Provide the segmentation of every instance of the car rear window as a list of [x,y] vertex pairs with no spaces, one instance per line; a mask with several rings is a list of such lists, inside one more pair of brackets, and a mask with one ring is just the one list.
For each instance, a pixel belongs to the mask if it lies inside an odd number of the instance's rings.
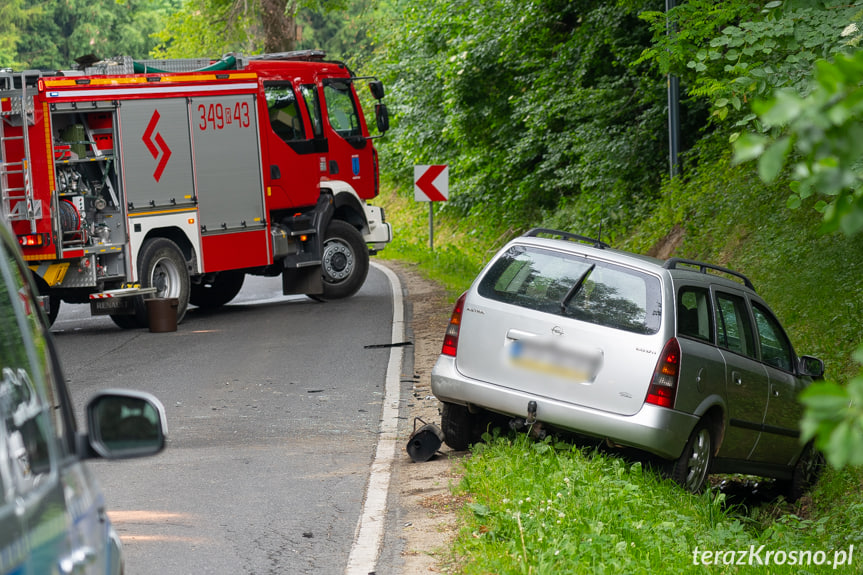
[[661,318],[661,295],[659,279],[655,276],[622,266],[567,253],[529,246],[513,246],[494,263],[480,281],[478,289],[481,296],[525,308],[576,319],[604,326],[642,334],[653,334],[659,330]]

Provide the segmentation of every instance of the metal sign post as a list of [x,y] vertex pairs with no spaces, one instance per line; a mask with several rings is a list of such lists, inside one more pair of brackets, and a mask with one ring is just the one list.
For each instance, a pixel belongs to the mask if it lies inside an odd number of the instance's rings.
[[433,228],[433,202],[440,201],[446,201],[448,198],[448,165],[418,165],[414,167],[414,189],[416,201],[429,201],[429,246],[432,251],[434,249]]

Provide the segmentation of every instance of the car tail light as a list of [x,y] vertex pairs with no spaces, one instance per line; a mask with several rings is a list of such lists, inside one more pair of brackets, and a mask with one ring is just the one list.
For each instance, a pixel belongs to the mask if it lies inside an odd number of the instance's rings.
[[674,404],[680,367],[680,347],[676,338],[671,338],[665,345],[656,365],[645,402],[663,407],[672,408]]
[[453,310],[449,324],[446,330],[441,353],[448,356],[455,357],[457,352],[458,340],[463,308],[466,296],[466,291],[458,299]]

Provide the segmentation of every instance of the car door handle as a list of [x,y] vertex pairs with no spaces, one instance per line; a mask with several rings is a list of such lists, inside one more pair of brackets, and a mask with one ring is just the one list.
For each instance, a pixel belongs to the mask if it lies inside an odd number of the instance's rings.
[[60,573],[67,575],[72,575],[87,572],[87,568],[94,563],[97,558],[97,553],[92,547],[86,546],[72,551],[69,555],[61,559],[59,562]]
[[743,380],[739,373],[737,372],[732,372],[731,377],[732,377],[732,381],[738,386],[742,386],[743,384]]

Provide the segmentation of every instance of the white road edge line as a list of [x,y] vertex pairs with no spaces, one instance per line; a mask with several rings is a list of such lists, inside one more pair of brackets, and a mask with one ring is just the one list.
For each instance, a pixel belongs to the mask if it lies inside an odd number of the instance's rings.
[[[392,467],[395,458],[400,392],[400,387],[403,347],[391,347],[386,374],[385,390],[382,408],[378,442],[370,474],[363,506],[363,511],[358,523],[354,541],[345,571],[345,575],[367,575],[375,571],[378,558],[381,550],[386,520],[386,507]],[[393,316],[391,342],[396,343],[404,341],[404,307],[401,285],[397,275],[390,269],[374,262],[369,262],[373,267],[383,272],[389,280],[393,294]]]

